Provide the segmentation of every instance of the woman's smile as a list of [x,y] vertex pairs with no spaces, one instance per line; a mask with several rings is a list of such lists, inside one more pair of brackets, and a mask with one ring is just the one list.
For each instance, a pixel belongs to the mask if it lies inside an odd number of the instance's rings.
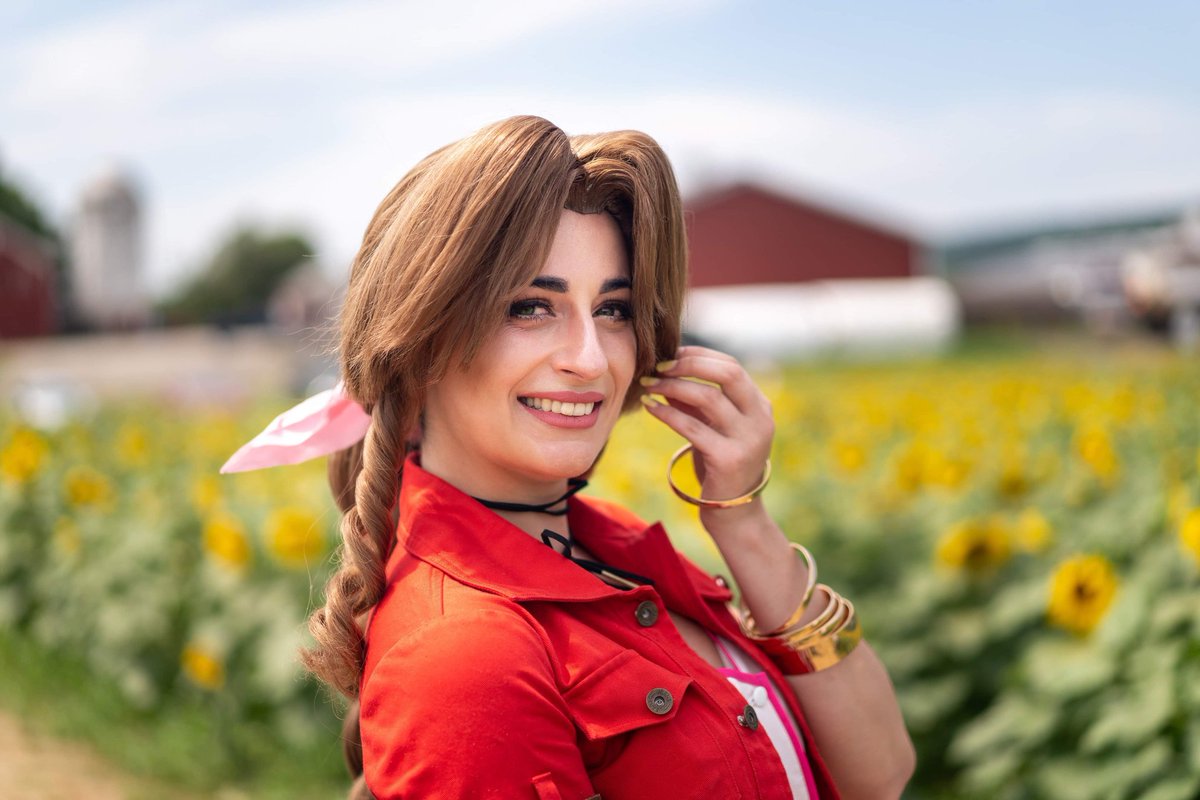
[[581,393],[573,392],[549,392],[542,394],[527,396],[521,396],[519,400],[523,407],[538,419],[553,426],[565,428],[588,428],[593,426],[599,418],[599,409],[604,400],[604,395],[596,392]]

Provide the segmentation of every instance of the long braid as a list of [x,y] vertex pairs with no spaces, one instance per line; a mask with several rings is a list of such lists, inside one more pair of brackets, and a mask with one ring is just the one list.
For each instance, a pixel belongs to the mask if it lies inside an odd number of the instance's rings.
[[354,504],[345,510],[341,520],[342,564],[325,586],[325,604],[309,617],[309,629],[317,644],[316,649],[300,651],[305,666],[348,698],[356,698],[365,656],[365,638],[360,618],[378,602],[385,588],[385,565],[394,537],[392,510],[395,505],[404,450],[403,421],[398,418],[400,399],[385,391],[371,411],[372,421],[361,450],[361,467],[354,482]]

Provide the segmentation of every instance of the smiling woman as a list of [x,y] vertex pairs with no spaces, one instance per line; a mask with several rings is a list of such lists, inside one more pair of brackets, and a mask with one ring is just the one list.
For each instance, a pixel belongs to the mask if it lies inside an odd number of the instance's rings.
[[[310,439],[302,445],[274,435],[247,463],[257,467],[330,452],[329,482],[342,511],[343,560],[310,624],[317,646],[301,654],[308,669],[353,700],[343,734],[355,798],[537,798],[544,800],[635,797],[896,798],[912,771],[912,753],[886,673],[861,637],[853,606],[816,579],[815,564],[805,548],[793,548],[765,511],[758,493],[768,476],[773,423],[769,404],[737,360],[711,349],[678,346],[687,265],[680,201],[670,163],[652,138],[634,131],[570,137],[538,117],[513,117],[430,154],[399,182],[376,211],[356,259],[340,321],[341,386],[288,412],[287,426]],[[701,519],[736,578],[757,628],[731,614],[731,590],[674,550],[664,530],[613,504],[580,494],[619,417],[642,400],[649,414],[689,439],[701,485]]]

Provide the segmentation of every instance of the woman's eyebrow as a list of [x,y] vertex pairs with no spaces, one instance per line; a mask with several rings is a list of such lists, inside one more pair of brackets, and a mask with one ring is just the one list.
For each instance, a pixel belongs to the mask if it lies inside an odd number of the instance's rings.
[[531,283],[532,287],[558,293],[567,293],[568,289],[568,285],[567,281],[561,278],[546,276],[536,276]]
[[[536,276],[531,283],[532,287],[558,293],[568,293],[568,282],[561,278],[549,276]],[[631,288],[631,281],[627,278],[622,277],[607,280],[601,285],[600,294],[604,294],[618,290]]]

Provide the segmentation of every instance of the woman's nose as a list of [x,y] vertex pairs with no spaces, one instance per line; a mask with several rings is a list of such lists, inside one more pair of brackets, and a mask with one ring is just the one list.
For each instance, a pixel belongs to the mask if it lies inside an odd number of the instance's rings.
[[566,340],[557,351],[557,368],[571,373],[585,380],[595,379],[604,373],[608,365],[608,358],[601,340],[595,319],[589,316],[574,319],[568,327]]

